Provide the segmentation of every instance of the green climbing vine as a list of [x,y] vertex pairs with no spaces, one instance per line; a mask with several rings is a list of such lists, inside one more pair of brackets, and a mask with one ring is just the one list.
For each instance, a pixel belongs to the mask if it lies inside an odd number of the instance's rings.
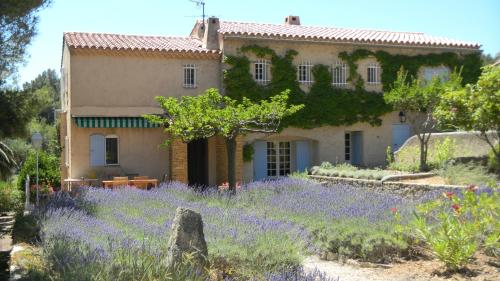
[[[328,125],[332,126],[351,125],[357,122],[367,122],[374,126],[381,124],[380,116],[391,111],[391,107],[384,102],[382,93],[368,91],[364,90],[364,82],[358,71],[357,61],[372,56],[376,58],[382,69],[381,80],[384,92],[390,88],[397,76],[397,71],[403,66],[411,75],[416,76],[421,66],[433,66],[444,65],[452,69],[461,69],[464,83],[472,83],[476,81],[480,74],[481,63],[479,54],[473,54],[462,56],[452,53],[433,54],[412,56],[402,55],[392,55],[383,51],[374,52],[363,49],[356,50],[351,53],[343,52],[338,55],[349,67],[349,81],[354,85],[354,89],[341,89],[333,87],[331,72],[329,66],[320,64],[313,66],[312,71],[314,81],[307,95],[301,88],[296,76],[296,67],[293,63],[293,59],[298,53],[294,50],[287,50],[283,56],[278,55],[272,48],[256,45],[248,45],[241,48],[242,55],[232,55],[225,57],[225,63],[231,66],[224,73],[224,83],[226,94],[235,99],[241,100],[244,96],[254,101],[268,98],[286,89],[291,91],[289,102],[293,104],[304,104],[305,108],[283,122],[283,127],[292,126],[303,128],[313,128]],[[250,52],[259,58],[271,60],[271,81],[266,85],[260,85],[252,77],[249,58],[245,54]]]
[[461,75],[465,84],[470,83],[475,83],[481,72],[480,68],[481,64],[479,53],[468,54],[461,56],[455,53],[448,52],[436,54],[417,55],[413,56],[403,55],[392,55],[384,51],[373,52],[365,49],[358,49],[351,53],[343,52],[339,53],[339,57],[346,62],[349,68],[349,76],[348,80],[358,89],[363,89],[365,83],[357,71],[357,66],[356,62],[367,57],[372,56],[376,58],[382,70],[381,79],[384,91],[388,91],[397,77],[397,73],[401,67],[408,71],[410,77],[416,77],[421,66],[437,66],[444,65],[453,71],[461,71]]

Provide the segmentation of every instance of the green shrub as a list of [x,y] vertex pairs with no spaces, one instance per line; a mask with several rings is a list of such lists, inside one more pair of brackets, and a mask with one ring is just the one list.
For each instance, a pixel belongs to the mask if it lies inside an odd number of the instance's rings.
[[353,222],[336,222],[332,225],[323,229],[314,231],[313,235],[315,242],[319,244],[322,249],[332,253],[336,254],[339,260],[352,259],[359,259],[365,261],[380,263],[385,263],[389,262],[395,257],[404,255],[407,251],[408,246],[403,238],[396,236],[393,229],[376,228],[367,225],[362,222],[357,223]]
[[430,165],[436,168],[440,168],[444,167],[447,162],[454,158],[455,152],[456,147],[455,140],[448,137],[441,141],[440,140],[436,140],[432,148],[431,152],[429,156],[430,160]]
[[311,174],[315,175],[335,177],[341,177],[361,179],[368,179],[379,180],[389,174],[385,171],[380,169],[360,169],[350,164],[345,163],[334,165],[328,162],[324,162],[319,166],[315,166],[311,168]]
[[[49,154],[43,151],[39,151],[39,184],[43,187],[60,187],[60,169],[59,158],[54,155]],[[22,190],[24,190],[24,186],[26,179],[26,175],[30,176],[31,185],[35,183],[36,175],[36,155],[35,151],[31,151],[28,156],[26,160],[23,164],[19,172],[18,177],[18,187]]]
[[448,165],[446,165],[443,169],[439,170],[439,175],[444,178],[447,184],[456,185],[468,185],[472,184],[477,185],[484,185],[495,186],[497,179],[495,175],[488,173],[487,169],[481,166],[469,164],[455,164],[451,163]]
[[23,206],[23,199],[22,192],[17,188],[13,182],[6,182],[0,181],[0,212],[17,211],[22,210]]
[[448,192],[444,194],[443,198],[428,202],[418,206],[413,224],[415,228],[417,236],[429,246],[436,257],[443,262],[450,270],[457,270],[465,266],[472,258],[478,248],[483,247],[486,249],[497,246],[500,233],[499,210],[500,212],[500,195],[495,191],[491,193],[483,192],[479,193],[474,186],[470,186],[467,190],[463,192],[463,196],[458,196],[452,192]]

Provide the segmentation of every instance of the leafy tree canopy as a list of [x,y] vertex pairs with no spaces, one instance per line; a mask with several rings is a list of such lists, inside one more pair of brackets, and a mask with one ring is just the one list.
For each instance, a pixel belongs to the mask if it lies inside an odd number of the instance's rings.
[[243,96],[240,102],[227,96],[222,96],[216,88],[207,89],[204,94],[197,96],[184,96],[180,99],[169,97],[158,96],[156,99],[165,112],[164,116],[149,115],[145,117],[152,122],[164,125],[165,129],[170,138],[180,138],[185,142],[217,135],[225,137],[228,160],[228,181],[230,190],[234,191],[236,184],[236,169],[235,165],[236,149],[236,137],[241,134],[257,132],[272,133],[277,131],[282,119],[293,114],[302,109],[303,105],[287,105],[289,94],[288,90],[276,95],[258,102],[254,102]]
[[6,78],[13,74],[18,64],[23,61],[27,47],[36,33],[36,27],[38,20],[37,12],[49,4],[52,0],[2,0],[0,3],[0,86],[4,83]]
[[[436,112],[436,116],[443,126],[447,126],[463,130],[480,132],[480,136],[490,145],[495,156],[500,160],[500,151],[498,145],[494,145],[500,140],[500,66],[487,65],[483,67],[481,76],[476,84],[469,84],[462,88],[452,89],[444,93],[441,102],[437,108]],[[489,135],[487,131],[493,131]]]
[[431,135],[437,128],[437,121],[434,115],[444,93],[461,88],[461,79],[459,74],[454,71],[448,79],[444,77],[435,77],[430,81],[426,81],[413,77],[409,77],[408,72],[401,68],[391,90],[384,93],[384,98],[387,103],[393,106],[394,110],[405,112],[408,121],[412,126],[420,143],[420,171],[427,170],[427,157],[428,143]]

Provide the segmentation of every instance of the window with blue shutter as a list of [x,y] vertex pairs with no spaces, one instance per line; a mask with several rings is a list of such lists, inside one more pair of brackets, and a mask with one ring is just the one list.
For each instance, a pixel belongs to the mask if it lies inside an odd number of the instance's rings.
[[105,137],[99,134],[95,134],[90,136],[90,165],[93,166],[104,166],[105,164]]
[[266,178],[267,176],[267,143],[264,141],[255,141],[253,145],[254,147],[253,167],[254,173],[254,180],[261,180]]
[[309,168],[310,166],[310,160],[311,156],[310,151],[310,141],[296,141],[296,163],[297,171],[302,172]]

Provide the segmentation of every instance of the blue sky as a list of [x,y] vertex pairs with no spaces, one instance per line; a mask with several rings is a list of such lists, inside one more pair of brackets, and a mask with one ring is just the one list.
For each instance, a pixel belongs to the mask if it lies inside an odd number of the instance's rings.
[[[358,0],[354,1],[344,0],[289,0],[285,1],[271,0],[258,0],[240,1],[206,0],[206,13],[210,16],[216,16],[223,20],[275,23],[281,23],[286,15],[300,15],[302,25],[330,26],[387,30],[423,32],[432,35],[441,36],[480,43],[485,53],[494,54],[500,51],[500,0]],[[19,68],[19,83],[30,81],[47,68],[59,70],[61,57],[62,35],[64,31],[74,31],[177,36],[187,36],[202,9],[187,0],[53,0],[53,4],[40,13],[39,33],[28,49],[29,57],[26,65]]]

